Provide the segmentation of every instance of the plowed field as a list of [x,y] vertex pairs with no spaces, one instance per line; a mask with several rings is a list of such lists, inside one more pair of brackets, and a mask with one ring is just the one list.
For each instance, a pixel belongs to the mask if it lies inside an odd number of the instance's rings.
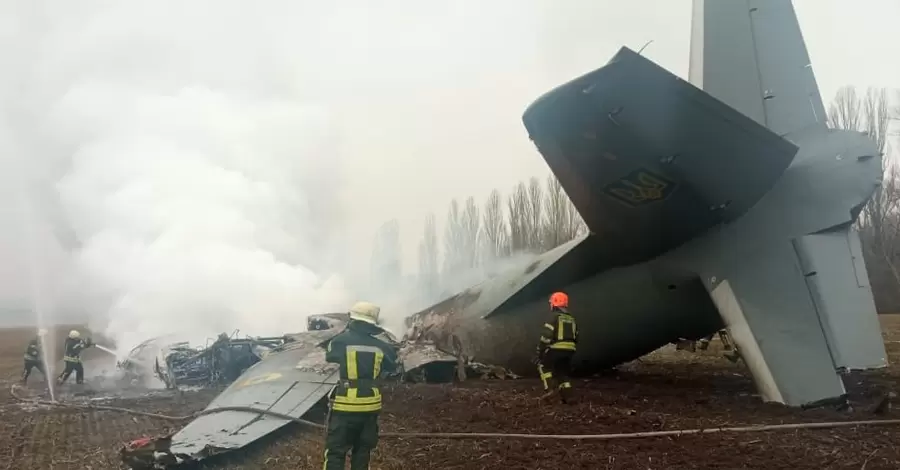
[[[535,380],[469,382],[459,385],[401,385],[387,389],[382,431],[455,431],[459,432],[598,433],[666,430],[731,425],[873,419],[872,407],[887,390],[900,391],[900,367],[845,377],[854,408],[848,412],[825,410],[802,411],[761,404],[742,363],[732,364],[723,358],[717,341],[706,352],[688,353],[668,347],[621,367],[617,374],[575,381],[579,403],[570,406],[539,401],[539,383]],[[598,442],[493,440],[456,440],[383,439],[373,459],[373,469],[573,469],[900,469],[900,426],[722,434]],[[124,441],[165,432],[175,423],[112,412],[22,406],[6,392],[22,371],[22,351],[32,331],[0,330],[0,408],[0,469],[121,469],[117,453]],[[110,357],[95,349],[86,357],[89,381],[83,388],[70,384],[57,392],[65,400],[98,402],[173,415],[183,415],[203,408],[215,395],[215,391],[141,394],[133,390],[120,390],[92,375],[114,366]],[[290,426],[239,454],[206,463],[205,469],[321,469],[321,432]],[[887,345],[892,364],[900,364],[900,315],[882,316]],[[24,394],[45,395],[43,377],[35,371]],[[889,417],[900,418],[900,402]],[[115,394],[128,398],[100,400]],[[60,328],[57,341],[69,328]]]

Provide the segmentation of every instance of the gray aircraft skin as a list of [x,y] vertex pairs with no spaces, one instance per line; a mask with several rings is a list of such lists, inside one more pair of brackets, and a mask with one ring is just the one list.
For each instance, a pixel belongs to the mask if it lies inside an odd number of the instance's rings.
[[[407,370],[433,362],[454,362],[453,356],[529,372],[544,321],[549,317],[548,295],[555,290],[567,291],[580,333],[576,362],[579,367],[604,368],[634,359],[680,338],[700,338],[727,326],[764,400],[799,406],[844,396],[841,370],[884,367],[886,356],[859,240],[852,224],[881,181],[881,156],[871,139],[858,132],[828,129],[825,112],[791,1],[787,0],[694,1],[689,84],[626,47],[620,50],[607,65],[548,92],[528,108],[522,118],[530,136],[590,228],[590,233],[537,257],[530,265],[488,280],[407,318]],[[251,367],[208,407],[246,406],[300,417],[325,395],[338,378],[318,344],[337,332],[333,329],[298,334],[296,343]],[[286,424],[286,419],[243,411],[226,411],[201,416],[171,438],[171,451],[190,460],[241,447]]]
[[727,325],[764,400],[800,406],[845,395],[840,370],[885,367],[886,356],[859,239],[851,225],[882,180],[881,156],[872,140],[860,132],[830,129],[793,6],[789,0],[694,1],[689,84],[628,49],[622,48],[607,66],[576,79],[540,97],[522,116],[528,133],[590,228],[590,234],[547,253],[522,272],[486,282],[412,317],[409,325],[450,325],[434,340],[463,345],[462,352],[483,362],[526,366],[548,309],[546,299],[553,290],[567,291],[581,332],[576,363],[594,367],[608,367],[635,358],[682,337],[699,338]]

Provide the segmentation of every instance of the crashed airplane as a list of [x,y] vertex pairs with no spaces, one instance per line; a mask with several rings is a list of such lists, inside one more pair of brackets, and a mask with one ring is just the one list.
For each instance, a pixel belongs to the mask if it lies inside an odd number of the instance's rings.
[[529,107],[522,118],[530,136],[590,228],[590,234],[548,252],[523,271],[476,286],[408,319],[409,326],[436,331],[438,345],[485,362],[527,368],[546,307],[546,296],[555,289],[568,291],[582,338],[575,361],[584,368],[606,368],[638,357],[679,338],[699,339],[727,326],[764,400],[800,406],[841,398],[845,393],[840,370],[885,367],[886,356],[859,239],[852,225],[882,179],[881,157],[873,141],[863,133],[828,128],[824,109],[791,0],[694,1],[689,84],[627,48],[622,48],[607,65],[548,92]]
[[[762,399],[798,407],[842,398],[845,394],[841,370],[885,367],[886,357],[858,236],[851,226],[882,180],[881,156],[870,138],[858,132],[830,129],[792,3],[788,0],[694,1],[689,83],[624,47],[607,65],[548,92],[529,107],[522,118],[529,135],[590,228],[590,233],[540,256],[526,268],[491,279],[407,318],[406,344],[431,345],[433,354],[407,355],[415,367],[476,360],[528,371],[550,291],[565,290],[579,319],[580,341],[575,364],[584,369],[602,369],[633,359],[681,338],[700,339],[726,326],[752,374]],[[172,454],[194,459],[243,446],[285,424],[287,420],[263,414],[215,409],[230,406],[247,406],[300,417],[325,395],[338,378],[318,345],[336,332],[331,327],[305,333],[253,366],[208,406],[207,413],[170,438]],[[439,366],[434,375],[447,375]]]

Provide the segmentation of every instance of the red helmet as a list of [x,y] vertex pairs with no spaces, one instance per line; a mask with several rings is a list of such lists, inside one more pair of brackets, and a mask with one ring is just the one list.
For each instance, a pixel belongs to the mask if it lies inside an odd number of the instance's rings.
[[556,292],[551,295],[549,299],[549,303],[551,308],[567,308],[569,301],[567,294],[560,292]]

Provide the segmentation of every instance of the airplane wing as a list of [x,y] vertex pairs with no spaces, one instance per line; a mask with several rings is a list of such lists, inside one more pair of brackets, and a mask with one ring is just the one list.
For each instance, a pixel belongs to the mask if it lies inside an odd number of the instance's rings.
[[794,158],[797,147],[758,123],[627,48],[622,48],[607,65],[548,92],[531,105],[523,115],[523,122],[533,140],[591,230],[607,251],[600,255],[609,268],[643,262],[672,249],[722,223],[729,223],[745,213],[772,187]]
[[[337,334],[339,330],[309,331],[294,337],[295,341],[287,344],[283,350],[271,353],[262,361],[250,368],[211,403],[206,410],[237,406],[258,408],[299,418],[324,397],[338,380],[337,365],[325,362],[325,352],[318,344]],[[289,423],[285,420],[248,412],[223,411],[200,416],[172,437],[170,447],[172,454],[198,459],[222,452],[238,449]]]

